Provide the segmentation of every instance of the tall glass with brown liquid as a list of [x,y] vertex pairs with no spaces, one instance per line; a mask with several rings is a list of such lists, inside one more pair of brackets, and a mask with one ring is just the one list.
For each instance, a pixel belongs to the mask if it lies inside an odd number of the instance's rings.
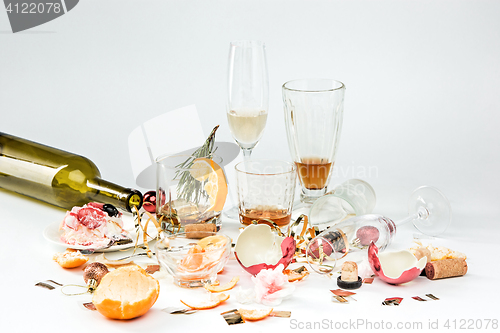
[[333,163],[323,159],[311,157],[312,158],[302,158],[300,162],[295,162],[297,166],[298,171],[299,179],[302,185],[308,190],[320,190],[326,188],[330,173]]
[[344,95],[345,87],[343,83],[328,79],[306,79],[286,82],[282,88],[286,128],[289,146],[292,157],[297,166],[297,171],[301,185],[301,202],[309,206],[319,197],[326,193],[335,160],[342,127]]

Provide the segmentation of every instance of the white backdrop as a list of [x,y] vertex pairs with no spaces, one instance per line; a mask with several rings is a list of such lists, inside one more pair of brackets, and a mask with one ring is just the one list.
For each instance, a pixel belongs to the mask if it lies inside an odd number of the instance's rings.
[[[232,141],[225,114],[225,87],[229,41],[236,39],[257,39],[266,42],[270,85],[270,107],[267,127],[261,142],[254,151],[254,156],[290,159],[284,126],[281,85],[290,79],[316,77],[332,78],[345,82],[346,88],[344,123],[333,183],[356,177],[369,181],[378,193],[375,211],[399,219],[407,214],[407,198],[415,187],[426,184],[438,187],[449,197],[454,213],[453,224],[444,237],[479,245],[486,239],[495,242],[498,235],[499,197],[500,89],[500,1],[262,1],[258,0],[168,1],[86,0],[60,18],[24,32],[13,34],[5,11],[0,7],[0,131],[19,136],[86,156],[95,162],[105,179],[130,187],[135,186],[129,159],[127,141],[129,133],[141,123],[168,111],[196,103],[206,136],[219,123],[218,140]],[[18,226],[2,218],[9,217],[34,225],[52,221],[17,218],[19,213],[25,216],[24,205],[37,209],[44,206],[0,190],[0,222],[4,231]],[[2,246],[2,266],[8,262],[7,248]]]

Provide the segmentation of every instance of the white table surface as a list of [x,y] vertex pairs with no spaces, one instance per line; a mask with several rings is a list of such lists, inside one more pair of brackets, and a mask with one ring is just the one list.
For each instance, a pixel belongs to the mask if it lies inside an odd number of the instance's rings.
[[[260,322],[229,326],[218,313],[241,306],[233,297],[218,308],[189,315],[170,315],[160,310],[177,305],[182,296],[203,291],[183,290],[162,279],[160,298],[146,316],[130,321],[109,320],[80,306],[88,297],[68,297],[33,285],[48,278],[64,283],[83,283],[81,269],[64,270],[51,260],[54,253],[63,250],[42,238],[44,227],[64,217],[64,210],[0,189],[0,222],[2,239],[0,258],[2,292],[0,330],[17,332],[160,331],[285,331],[316,324],[325,330],[355,322],[361,325],[347,327],[353,330],[370,329],[360,323],[369,321],[376,329],[384,322],[422,325],[424,330],[449,323],[451,328],[486,326],[487,319],[500,320],[496,303],[500,296],[498,283],[499,183],[500,61],[500,5],[498,1],[152,1],[81,1],[67,15],[27,31],[12,35],[6,12],[0,8],[0,131],[19,136],[86,156],[96,163],[105,179],[130,187],[135,187],[128,154],[127,140],[129,132],[143,122],[165,112],[193,103],[197,106],[206,136],[219,123],[218,140],[232,141],[225,116],[225,85],[228,45],[233,39],[258,39],[266,41],[270,81],[270,106],[267,129],[253,156],[289,159],[281,100],[281,85],[288,80],[305,77],[331,77],[347,84],[344,123],[332,184],[354,177],[368,180],[378,194],[375,211],[397,220],[406,216],[408,195],[419,185],[434,185],[448,195],[453,211],[453,224],[442,236],[428,241],[437,246],[445,246],[467,254],[469,270],[464,277],[431,281],[423,277],[403,286],[391,286],[378,280],[362,287],[350,305],[333,304],[329,290],[338,288],[333,280],[314,274],[296,284],[296,292],[276,309],[292,311],[292,319],[270,318]],[[250,277],[231,259],[221,280],[240,275],[239,287],[247,288],[252,285]],[[414,230],[410,225],[401,228],[389,251],[411,247]],[[225,219],[222,231],[237,236],[239,223]],[[404,297],[400,307],[380,306],[385,297]],[[440,301],[417,302],[410,297],[430,293],[439,297]]]

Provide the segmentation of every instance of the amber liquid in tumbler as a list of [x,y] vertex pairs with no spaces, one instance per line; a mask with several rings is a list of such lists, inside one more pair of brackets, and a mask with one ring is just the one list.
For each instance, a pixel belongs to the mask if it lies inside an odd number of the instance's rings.
[[214,223],[218,232],[220,229],[220,224],[218,223],[220,220],[221,212],[211,211],[207,211],[205,207],[196,205],[196,204],[188,202],[184,200],[178,200],[177,207],[169,209],[169,203],[166,204],[160,208],[160,212],[156,214],[158,219],[161,220],[161,229],[169,231],[175,230],[178,232],[184,231],[185,225],[192,224],[203,224]]
[[273,221],[277,226],[281,227],[286,226],[290,223],[291,219],[291,214],[285,209],[281,209],[275,207],[264,210],[262,209],[247,209],[242,213],[239,214],[240,222],[245,225],[250,225],[254,220],[261,224],[266,224],[271,225],[268,220]]
[[302,184],[306,189],[311,190],[315,190],[322,189],[326,187],[329,176],[330,171],[333,163],[320,158],[304,158],[299,162],[295,162],[297,166],[297,171],[300,180]]

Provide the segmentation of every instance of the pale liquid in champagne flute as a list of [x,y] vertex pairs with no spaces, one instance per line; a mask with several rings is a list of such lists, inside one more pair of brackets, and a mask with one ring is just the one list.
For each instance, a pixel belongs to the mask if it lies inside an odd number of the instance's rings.
[[263,134],[267,119],[267,113],[265,110],[255,109],[238,109],[236,110],[232,110],[227,113],[228,123],[232,134],[234,138],[242,148],[252,149]]
[[305,188],[309,190],[315,190],[322,189],[326,187],[329,176],[330,171],[333,163],[321,158],[313,157],[303,158],[302,157],[301,162],[295,162],[297,166],[297,172],[299,176],[300,181]]

